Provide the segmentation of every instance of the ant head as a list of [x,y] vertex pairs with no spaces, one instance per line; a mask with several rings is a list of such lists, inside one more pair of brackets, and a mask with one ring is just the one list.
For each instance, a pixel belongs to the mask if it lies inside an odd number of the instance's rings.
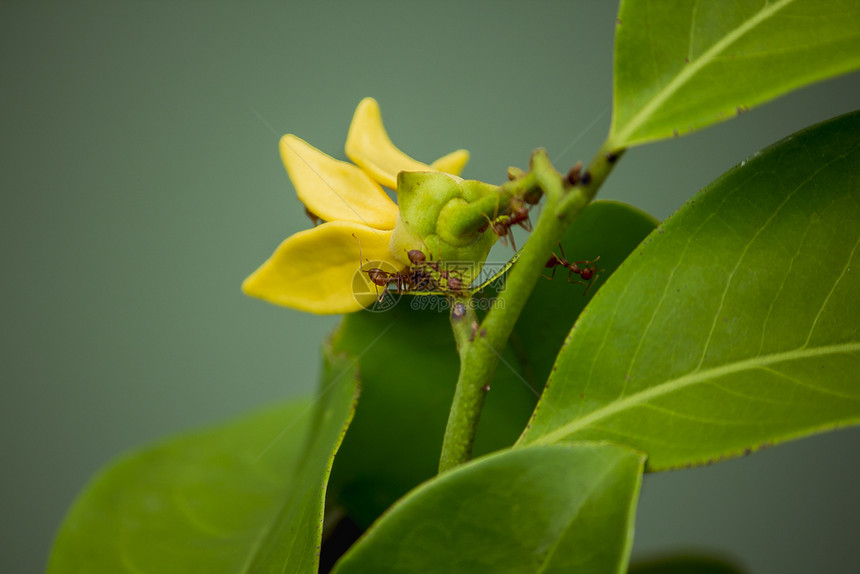
[[594,269],[593,268],[589,266],[582,269],[578,272],[580,276],[583,280],[587,280],[591,279],[594,273]]
[[501,237],[507,235],[509,227],[504,221],[493,221],[492,226],[493,232],[497,235]]

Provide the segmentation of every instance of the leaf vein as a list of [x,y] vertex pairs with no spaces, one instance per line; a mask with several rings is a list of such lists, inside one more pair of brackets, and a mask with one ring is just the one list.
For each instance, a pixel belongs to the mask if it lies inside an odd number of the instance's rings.
[[627,388],[627,384],[630,380],[632,371],[644,342],[647,338],[647,335],[660,311],[666,299],[672,280],[680,266],[689,247],[698,233],[711,218],[715,215],[711,212],[702,222],[689,236],[686,243],[668,277],[665,282],[663,290],[660,296],[660,300],[652,307],[652,311],[647,324],[643,330],[631,359],[626,373],[624,377],[624,383],[621,390],[620,399],[625,396]]
[[714,314],[714,318],[703,348],[699,363],[694,370],[699,370],[704,362],[725,303],[726,298],[733,280],[741,266],[749,250],[761,233],[767,228],[793,196],[806,182],[803,182],[790,192],[770,215],[767,219],[756,231],[743,248],[742,252],[736,261],[734,267],[725,279],[725,286],[723,290],[717,310]]
[[[597,351],[591,355],[591,363],[582,393],[584,394],[588,392],[593,375],[594,368],[598,364],[600,355],[609,339],[609,335],[612,331],[612,327],[615,323],[618,317],[618,309],[632,283],[626,282],[619,296],[615,298],[615,305],[609,320],[605,329],[603,337]],[[572,338],[573,334],[572,329],[560,352],[562,352]],[[579,413],[584,406],[580,405]],[[539,405],[542,401],[544,395],[542,395]]]
[[549,444],[559,441],[568,435],[626,409],[641,405],[657,397],[681,390],[692,385],[725,376],[751,370],[778,363],[830,355],[860,352],[860,342],[849,342],[813,348],[800,348],[784,352],[767,355],[759,355],[745,360],[703,370],[692,371],[686,375],[660,383],[594,410],[587,415],[573,420],[534,439],[530,444]]
[[767,399],[763,397],[740,392],[737,390],[723,385],[716,381],[710,381],[710,383],[721,391],[740,398],[746,401],[755,401],[780,406],[788,406],[792,404],[794,400],[784,401],[776,401]]
[[763,352],[767,329],[774,308],[777,301],[782,294],[785,287],[788,283],[788,277],[790,276],[796,261],[799,257],[807,240],[813,222],[809,220],[797,248],[788,265],[777,292],[772,299],[769,306],[761,328],[761,339],[758,354]]
[[821,305],[813,322],[806,340],[803,346],[807,347],[816,328],[818,322],[831,297],[839,284],[844,277],[850,267],[851,263],[854,259],[854,256],[860,243],[860,236],[855,244],[843,268],[841,273],[834,283]]
[[724,426],[759,426],[763,424],[771,424],[775,421],[767,421],[759,419],[755,420],[741,420],[719,419],[714,419],[674,410],[648,402],[643,404],[642,406],[665,414],[672,417],[689,420],[700,423]]
[[833,396],[854,401],[860,401],[860,397],[843,393],[841,393],[828,389],[817,387],[799,379],[790,376],[777,370],[764,366],[759,369],[789,381],[800,387],[804,387],[819,393]]
[[741,25],[725,35],[711,46],[701,57],[691,61],[675,78],[659,91],[631,119],[615,139],[625,142],[636,129],[664,103],[702,69],[735,42],[795,0],[780,0],[772,4],[768,4],[747,20]]

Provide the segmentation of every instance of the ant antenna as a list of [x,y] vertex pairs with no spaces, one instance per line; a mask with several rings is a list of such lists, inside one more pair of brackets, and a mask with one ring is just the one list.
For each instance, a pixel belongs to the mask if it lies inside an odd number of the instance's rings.
[[[363,259],[361,245],[360,239],[354,234],[356,233],[352,233],[352,236],[356,239],[358,243],[359,257],[359,261],[360,265],[359,269],[362,270],[363,265],[362,260]],[[370,263],[368,258],[367,262]]]

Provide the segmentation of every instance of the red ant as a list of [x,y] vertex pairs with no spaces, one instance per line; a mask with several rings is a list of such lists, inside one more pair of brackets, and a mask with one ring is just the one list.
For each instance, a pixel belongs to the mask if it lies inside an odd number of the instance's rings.
[[[582,260],[571,263],[567,260],[562,247],[559,242],[559,248],[561,252],[561,257],[553,253],[545,265],[545,268],[552,268],[552,274],[548,279],[554,278],[555,271],[558,266],[562,266],[569,269],[569,273],[568,282],[586,285],[587,287],[583,294],[585,296],[599,276],[605,269],[598,269],[595,263],[600,258],[599,256],[594,260]],[[578,274],[582,280],[571,281],[572,274]],[[594,278],[594,282],[590,281]]]
[[428,283],[436,286],[441,290],[445,290],[433,277],[420,270],[421,267],[428,267],[433,270],[446,280],[447,289],[454,292],[461,292],[464,288],[463,281],[446,270],[441,268],[438,262],[432,260],[428,260],[425,254],[421,251],[417,249],[407,251],[407,256],[413,266],[413,275],[420,279],[420,283]]
[[[363,265],[361,262],[363,258],[359,239],[353,234],[359,244],[359,257],[360,265],[359,270],[367,274],[369,279],[377,288],[378,302],[383,301],[388,285],[394,285],[399,295],[408,290],[421,291],[429,291],[435,288],[457,292],[462,291],[464,287],[462,280],[441,268],[437,262],[427,261],[424,253],[419,250],[409,250],[407,254],[413,266],[398,272],[389,272],[379,268],[373,267],[367,270],[362,269]],[[437,281],[422,268],[426,266],[431,268],[447,281],[447,289],[443,288]],[[379,291],[378,287],[383,287],[382,293]]]
[[[378,302],[382,302],[387,292],[387,287],[393,284],[396,288],[399,295],[409,289],[412,280],[411,276],[400,272],[387,272],[378,268],[372,268],[368,270],[361,270],[367,273],[370,280],[377,288]],[[385,287],[380,294],[378,287]]]
[[[376,286],[378,302],[383,300],[389,285],[394,285],[399,295],[413,285],[415,278],[413,273],[401,271],[399,272],[388,272],[376,267],[366,270],[362,269],[363,265],[360,261],[363,259],[360,242],[356,235],[352,234],[358,242],[359,248],[359,260],[360,264],[359,271],[367,273],[370,281]],[[383,287],[382,293],[380,294],[378,287]],[[368,264],[371,261],[367,260]]]
[[532,226],[529,216],[529,209],[528,205],[533,205],[536,201],[532,202],[529,197],[525,200],[518,197],[513,197],[510,202],[508,214],[497,217],[490,221],[490,225],[495,233],[502,241],[505,246],[509,237],[512,247],[516,252],[516,247],[513,233],[511,226],[518,225],[527,231],[532,231]]

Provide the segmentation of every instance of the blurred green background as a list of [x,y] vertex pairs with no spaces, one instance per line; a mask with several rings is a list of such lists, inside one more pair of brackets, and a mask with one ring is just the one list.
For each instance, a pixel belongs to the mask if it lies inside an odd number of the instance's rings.
[[[99,467],[126,449],[193,426],[217,421],[267,402],[310,392],[318,371],[318,344],[338,318],[309,316],[243,297],[239,284],[288,235],[309,225],[277,155],[277,138],[289,131],[340,158],[351,114],[362,96],[376,96],[393,141],[413,157],[428,161],[461,146],[473,152],[464,176],[499,183],[508,165],[525,167],[531,149],[545,146],[561,170],[593,154],[609,127],[614,2],[391,2],[170,3],[77,3],[3,2],[0,6],[2,237],[2,489],[0,493],[0,572],[41,572],[59,521],[79,490]],[[638,519],[635,555],[643,557],[674,550],[710,550],[736,559],[758,573],[856,572],[860,535],[860,430],[851,429],[782,446],[708,468],[646,477]],[[812,123],[852,110],[860,93],[860,77],[855,75],[816,85],[694,136],[631,150],[621,162],[600,196],[629,202],[663,218],[712,179],[759,148]]]

